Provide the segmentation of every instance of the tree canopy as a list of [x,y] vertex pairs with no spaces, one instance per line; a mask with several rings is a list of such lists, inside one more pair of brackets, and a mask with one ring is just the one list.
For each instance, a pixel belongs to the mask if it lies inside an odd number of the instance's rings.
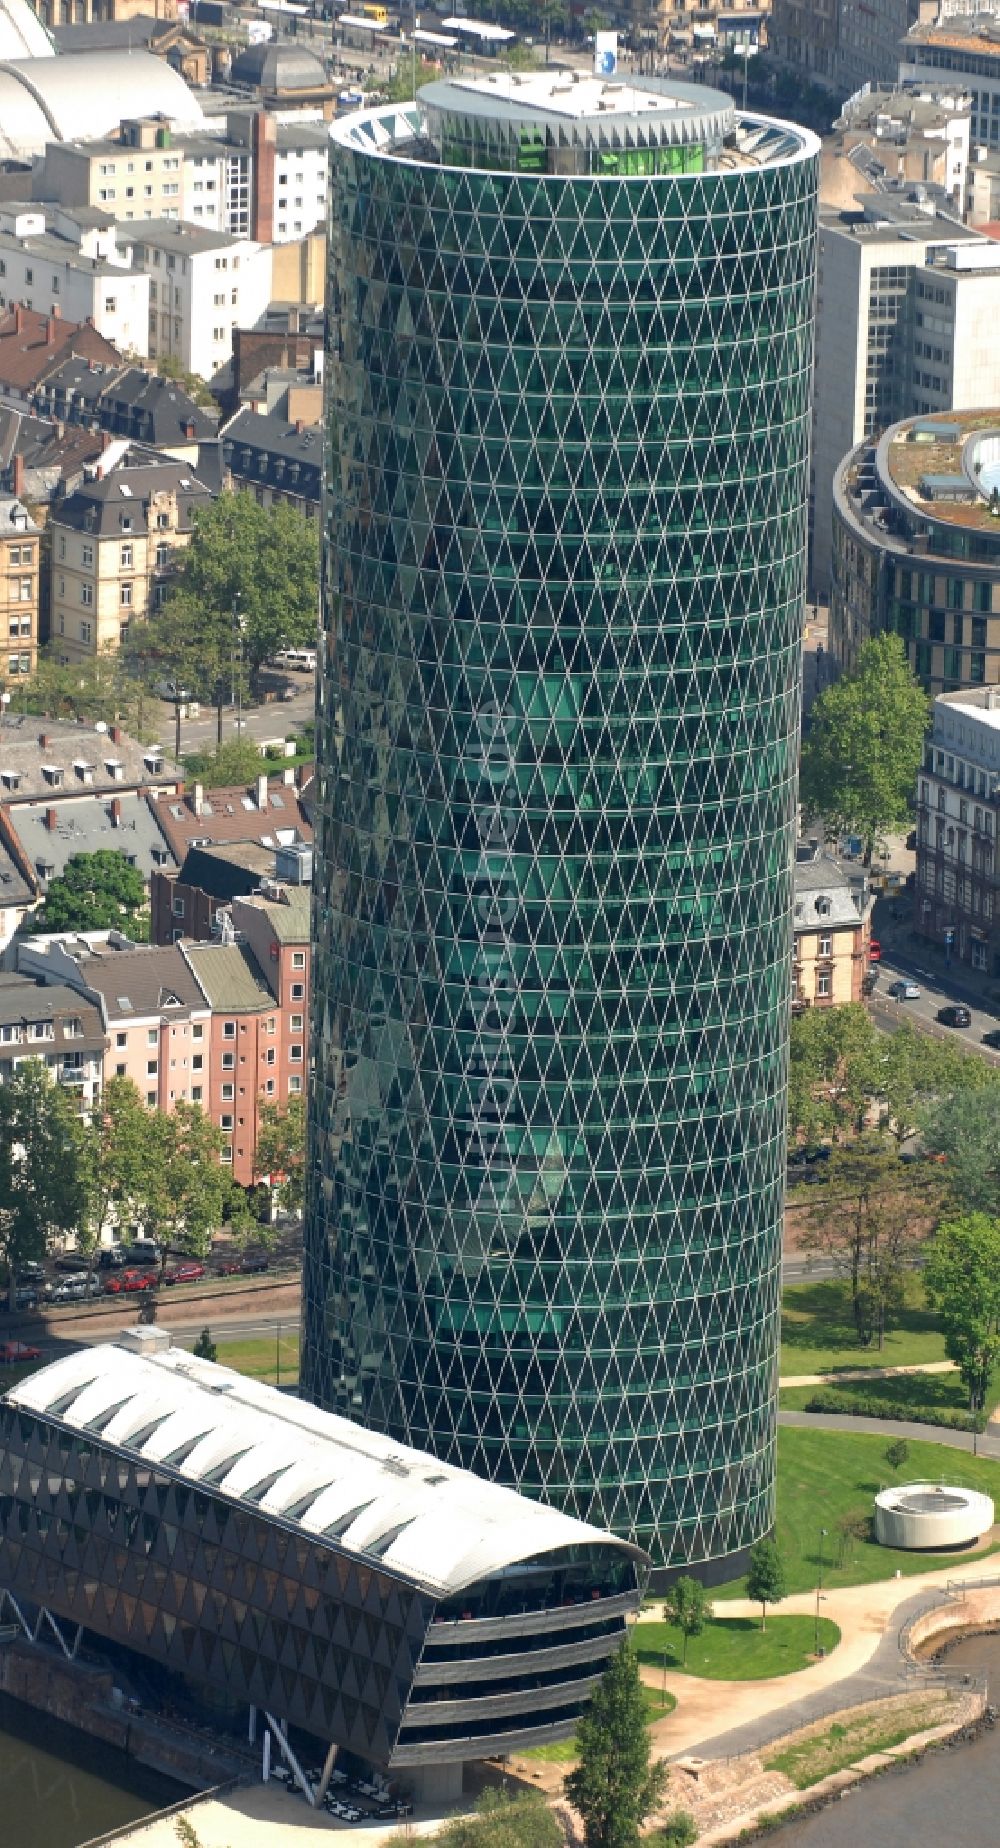
[[848,1282],[859,1345],[883,1347],[886,1333],[903,1307],[905,1274],[922,1243],[933,1233],[943,1193],[938,1170],[925,1163],[902,1164],[894,1141],[876,1132],[868,1132],[847,1144],[835,1147],[824,1169],[824,1186],[815,1188],[800,1235],[802,1251],[829,1259]]
[[925,1112],[922,1128],[922,1140],[928,1151],[944,1157],[944,1169],[951,1198],[959,1212],[983,1213],[1000,1217],[1000,1085],[992,1085],[970,1095],[964,1091],[942,1099]]
[[122,852],[115,850],[101,850],[91,853],[76,853],[69,858],[63,872],[51,878],[43,905],[31,920],[32,927],[48,932],[117,929],[134,941],[145,941],[148,937],[145,883],[141,872],[130,864]]
[[1000,1109],[1000,1074],[983,1060],[951,1044],[936,1040],[905,1023],[892,1035],[879,1032],[863,1005],[850,1004],[827,1009],[810,1009],[792,1020],[788,1107],[791,1129],[808,1140],[824,1134],[837,1136],[859,1132],[873,1103],[880,1103],[887,1133],[900,1145],[931,1122],[948,1098],[972,1099],[976,1094],[993,1095]]
[[786,1594],[786,1585],[783,1561],[777,1544],[772,1539],[763,1538],[750,1549],[749,1568],[746,1579],[746,1591],[749,1601],[761,1604],[762,1614],[762,1632],[766,1627],[766,1608],[783,1600]]
[[666,1593],[663,1610],[664,1620],[680,1630],[683,1639],[682,1652],[682,1662],[685,1666],[690,1638],[701,1634],[711,1613],[711,1606],[704,1586],[694,1577],[682,1574],[675,1580]]
[[18,1270],[24,1263],[41,1261],[54,1237],[78,1230],[85,1215],[86,1201],[82,1167],[83,1128],[70,1098],[39,1060],[21,1063],[11,1078],[0,1087],[0,1248],[8,1264],[10,1301],[13,1306]]
[[662,1762],[650,1763],[650,1744],[637,1656],[627,1640],[614,1656],[589,1701],[577,1726],[578,1765],[565,1780],[566,1793],[582,1819],[586,1848],[638,1848],[641,1825],[658,1804],[666,1788],[667,1770]]
[[929,1301],[937,1310],[945,1336],[945,1354],[958,1366],[972,1411],[982,1411],[992,1374],[1000,1359],[1000,1221],[981,1213],[972,1213],[943,1222],[938,1228],[924,1269],[924,1284]]
[[822,816],[831,835],[852,834],[862,838],[867,863],[879,841],[907,826],[929,717],[929,701],[910,667],[901,637],[886,632],[862,644],[855,667],[816,699],[802,751],[800,798],[805,812]]
[[215,752],[207,751],[189,754],[184,761],[185,772],[208,788],[233,787],[252,784],[268,768],[252,738],[234,738],[225,742]]
[[288,1212],[300,1212],[304,1204],[306,1134],[306,1109],[304,1095],[290,1097],[286,1105],[265,1104],[260,1113],[255,1166],[258,1174],[270,1176],[273,1195],[280,1206]]
[[261,665],[287,646],[315,644],[318,619],[319,547],[315,523],[285,501],[264,509],[249,492],[225,493],[196,513],[192,541],[179,556],[179,567],[165,606],[134,627],[128,642],[133,658],[143,660],[147,676],[168,673],[200,698],[221,707],[237,682],[254,690]]

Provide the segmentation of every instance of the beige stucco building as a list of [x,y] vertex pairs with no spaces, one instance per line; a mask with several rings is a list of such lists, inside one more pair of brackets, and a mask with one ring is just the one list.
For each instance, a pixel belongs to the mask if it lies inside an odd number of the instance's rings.
[[39,558],[41,530],[19,499],[0,495],[0,633],[5,649],[0,659],[0,681],[10,691],[34,673],[37,660],[39,614]]
[[862,1000],[864,978],[869,966],[870,926],[870,902],[860,888],[856,894],[847,873],[831,858],[824,854],[818,841],[799,843],[795,873],[793,1009],[801,1011],[810,1006],[828,1007]]

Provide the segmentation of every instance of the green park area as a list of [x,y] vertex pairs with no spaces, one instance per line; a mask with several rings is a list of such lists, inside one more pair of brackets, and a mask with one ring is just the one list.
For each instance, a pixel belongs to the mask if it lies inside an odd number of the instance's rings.
[[[765,1679],[796,1672],[814,1660],[817,1637],[815,1619],[808,1615],[781,1615],[768,1611],[764,1630],[759,1617],[710,1617],[701,1633],[689,1638],[685,1663],[683,1635],[675,1625],[660,1621],[642,1621],[633,1633],[639,1663],[646,1669],[680,1671],[703,1678],[727,1681]],[[828,1655],[841,1639],[837,1625],[824,1617],[819,1623],[818,1646]]]
[[783,1292],[780,1367],[781,1378],[866,1368],[888,1368],[940,1362],[945,1359],[944,1338],[933,1310],[928,1306],[919,1276],[910,1275],[905,1280],[902,1304],[886,1332],[883,1345],[861,1343],[852,1311],[850,1294],[846,1281],[831,1279],[792,1285]]
[[286,1330],[279,1330],[268,1336],[217,1343],[218,1363],[263,1383],[285,1387],[297,1385],[299,1369],[299,1339],[296,1326],[291,1322]]
[[[955,1560],[955,1554],[934,1555],[893,1550],[876,1544],[871,1526],[875,1495],[895,1479],[885,1457],[886,1441],[876,1435],[783,1427],[778,1434],[778,1486],[775,1536],[783,1564],[787,1594],[816,1590],[821,1562],[824,1586],[846,1586],[890,1578],[898,1571],[904,1576],[945,1568]],[[901,1479],[952,1482],[981,1490],[1000,1502],[1000,1464],[928,1441],[910,1441]],[[742,1578],[722,1587],[712,1595],[721,1600],[746,1596]],[[987,1541],[982,1554],[994,1550]]]
[[[526,1750],[521,1756],[528,1760],[569,1765],[577,1759],[577,1744],[575,1734],[569,1738]],[[642,1692],[642,1701],[646,1722],[651,1725],[667,1716],[677,1705],[676,1698],[668,1691],[643,1685]]]

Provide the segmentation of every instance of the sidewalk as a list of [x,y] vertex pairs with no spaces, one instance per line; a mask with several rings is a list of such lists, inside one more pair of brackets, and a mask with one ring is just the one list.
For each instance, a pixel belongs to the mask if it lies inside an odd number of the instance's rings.
[[939,1444],[992,1460],[1000,1461],[1000,1416],[994,1415],[987,1426],[986,1432],[974,1439],[973,1433],[913,1421],[873,1418],[848,1414],[815,1414],[786,1410],[778,1410],[778,1426],[872,1434],[888,1439],[900,1437],[907,1440]]
[[921,1374],[941,1374],[957,1371],[956,1363],[947,1360],[930,1363],[917,1363],[893,1367],[843,1370],[779,1378],[779,1388],[807,1387],[826,1384],[835,1385],[845,1382],[860,1382]]
[[[839,1625],[842,1641],[829,1656],[792,1675],[754,1682],[715,1682],[667,1670],[665,1686],[678,1700],[677,1710],[652,1727],[653,1739],[660,1752],[668,1758],[691,1754],[713,1759],[750,1752],[833,1711],[862,1703],[886,1692],[903,1691],[908,1684],[898,1638],[903,1624],[944,1601],[946,1583],[989,1576],[994,1565],[1000,1578],[1000,1563],[978,1558],[902,1579],[894,1578],[866,1585],[831,1589],[823,1593],[822,1614]],[[776,1614],[815,1614],[816,1591],[786,1597]],[[726,1600],[720,1610],[726,1615],[759,1617],[760,1607],[745,1600]],[[665,1682],[660,1670],[644,1670],[644,1679],[659,1688]],[[657,1621],[656,1612],[637,1621]]]

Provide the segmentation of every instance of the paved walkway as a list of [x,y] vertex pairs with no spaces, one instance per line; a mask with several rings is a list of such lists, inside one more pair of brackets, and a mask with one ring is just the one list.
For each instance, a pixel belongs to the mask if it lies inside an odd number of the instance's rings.
[[921,1374],[931,1375],[948,1373],[957,1371],[956,1363],[944,1361],[880,1368],[854,1369],[794,1376],[782,1376],[779,1380],[779,1387],[804,1387],[829,1384],[836,1385],[846,1382],[860,1382]]
[[[859,1586],[834,1588],[823,1594],[822,1614],[838,1624],[842,1641],[828,1657],[793,1675],[760,1681],[722,1683],[668,1671],[665,1686],[679,1701],[676,1711],[653,1727],[653,1737],[661,1752],[669,1758],[690,1754],[713,1759],[745,1754],[824,1716],[889,1693],[904,1691],[908,1683],[899,1646],[899,1631],[906,1622],[943,1602],[946,1582],[988,1576],[991,1566],[980,1556],[960,1566]],[[781,1614],[815,1614],[816,1592],[791,1595],[781,1604]],[[725,1600],[725,1615],[759,1615],[759,1607],[744,1600]],[[654,1669],[643,1674],[650,1684],[662,1685],[662,1675]]]
[[912,1441],[935,1443],[1000,1462],[1000,1425],[996,1419],[991,1420],[986,1432],[976,1438],[970,1433],[912,1421],[871,1418],[846,1414],[813,1414],[780,1409],[777,1422],[782,1426],[870,1434],[888,1439],[899,1437]]

